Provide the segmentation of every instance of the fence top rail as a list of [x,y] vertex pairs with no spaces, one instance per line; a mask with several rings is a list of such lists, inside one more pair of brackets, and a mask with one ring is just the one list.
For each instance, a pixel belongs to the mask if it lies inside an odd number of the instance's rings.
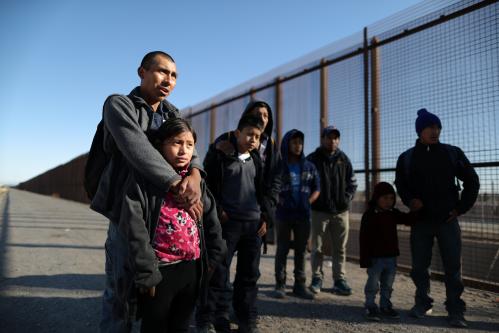
[[[432,8],[436,11],[443,9],[442,5],[445,3],[449,7],[456,5],[456,3],[474,3],[470,5],[445,15],[441,15],[427,22],[412,28],[405,29],[384,39],[373,41],[373,37],[370,37],[365,48],[363,38],[363,31],[331,44],[297,60],[279,67],[269,72],[198,104],[201,108],[193,112],[196,107],[187,107],[182,110],[187,118],[196,116],[239,99],[247,97],[258,92],[275,86],[280,83],[285,82],[310,73],[319,70],[323,67],[329,66],[364,53],[374,48],[390,43],[451,20],[487,6],[497,2],[499,0],[485,0],[476,2],[476,0],[447,2],[449,1],[440,1],[439,7],[429,7],[428,4],[435,0],[430,0],[411,7],[388,19],[395,21],[398,16],[406,15],[409,11],[416,7]],[[383,20],[378,23],[372,24],[380,26]],[[265,82],[257,87],[257,82]],[[369,32],[369,26],[363,29]],[[221,102],[212,102],[220,98]],[[335,57],[334,54],[341,54]],[[340,50],[339,46],[344,46]],[[379,30],[378,26],[375,30]]]

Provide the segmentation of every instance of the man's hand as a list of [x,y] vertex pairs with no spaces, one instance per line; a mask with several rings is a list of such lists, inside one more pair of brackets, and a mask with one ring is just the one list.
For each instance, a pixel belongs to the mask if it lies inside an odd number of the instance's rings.
[[203,215],[203,205],[201,201],[199,201],[193,205],[189,206],[184,208],[195,221],[200,221]]
[[423,208],[423,204],[421,200],[419,199],[412,199],[410,202],[409,207],[411,212],[415,212],[418,211]]
[[191,206],[197,203],[201,198],[201,176],[198,170],[194,168],[189,176],[187,176],[175,187],[174,192],[176,192],[176,199],[178,203],[182,204],[186,204]]
[[139,288],[139,292],[142,294],[147,294],[151,297],[154,297],[155,295],[155,286],[154,286],[150,288],[145,288],[141,287]]
[[456,219],[459,215],[459,214],[456,209],[453,209],[453,210],[449,212],[449,216],[447,220],[446,221],[447,223],[451,222]]
[[175,201],[179,206],[180,208],[185,209],[194,220],[199,221],[203,214],[203,205],[201,201],[201,176],[198,169],[193,168],[190,175],[185,177],[182,181],[174,183],[171,188],[171,190],[174,194]]
[[265,221],[263,219],[260,227],[257,232],[257,234],[259,237],[263,237],[266,234],[267,230],[266,225],[267,225]]

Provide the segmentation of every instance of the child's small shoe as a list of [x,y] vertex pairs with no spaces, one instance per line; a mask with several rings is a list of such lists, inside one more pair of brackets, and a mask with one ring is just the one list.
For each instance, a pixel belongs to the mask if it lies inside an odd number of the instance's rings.
[[371,308],[366,308],[365,317],[367,320],[372,321],[378,322],[381,320],[380,315],[380,313],[377,307],[369,307]]
[[381,315],[387,318],[394,319],[398,319],[400,318],[400,314],[395,310],[391,307],[386,307],[388,308],[380,308],[380,311]]

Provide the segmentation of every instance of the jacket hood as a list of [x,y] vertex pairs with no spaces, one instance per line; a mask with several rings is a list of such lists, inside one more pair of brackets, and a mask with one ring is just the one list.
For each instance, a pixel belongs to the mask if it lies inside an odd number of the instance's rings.
[[264,107],[267,109],[268,113],[268,122],[266,128],[265,127],[264,132],[269,138],[272,136],[273,128],[273,117],[272,110],[268,103],[265,102],[260,100],[253,100],[248,103],[241,116],[241,117],[252,111],[255,107]]
[[[304,133],[296,129],[292,129],[285,134],[282,140],[281,147],[281,157],[286,164],[288,164],[288,163],[289,141],[293,138],[298,136],[302,138],[302,139],[304,143]],[[306,159],[305,158],[305,156],[303,151],[303,149],[300,158],[302,160]]]
[[377,201],[381,196],[388,194],[393,194],[395,197],[394,203],[392,209],[395,205],[396,201],[396,194],[394,189],[392,185],[386,182],[381,182],[375,185],[371,200],[369,202],[369,206],[372,208],[376,207]]

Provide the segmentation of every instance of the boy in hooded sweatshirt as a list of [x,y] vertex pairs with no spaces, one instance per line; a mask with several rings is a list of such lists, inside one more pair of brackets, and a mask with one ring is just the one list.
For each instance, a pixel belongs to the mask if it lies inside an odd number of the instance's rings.
[[314,295],[305,288],[306,279],[305,270],[305,250],[310,231],[310,221],[311,205],[318,197],[320,193],[320,180],[318,172],[314,164],[307,160],[303,152],[304,135],[300,130],[293,129],[285,134],[281,146],[281,189],[276,213],[277,221],[277,249],[275,259],[275,275],[276,281],[275,298],[285,298],[286,272],[286,263],[290,245],[291,230],[294,236],[294,275],[295,279],[293,292],[296,296],[307,299],[313,299]]
[[[400,253],[398,245],[397,224],[412,225],[415,220],[414,213],[404,213],[395,208],[396,197],[394,188],[388,183],[380,182],[375,186],[372,197],[367,210],[362,216],[359,239],[360,251],[360,267],[367,268],[368,278],[364,289],[365,295],[366,319],[373,321],[380,321],[380,315],[390,318],[396,319],[400,317],[397,311],[393,309],[391,301],[392,286],[395,278],[397,257]],[[376,294],[380,290],[380,309],[375,302]]]

